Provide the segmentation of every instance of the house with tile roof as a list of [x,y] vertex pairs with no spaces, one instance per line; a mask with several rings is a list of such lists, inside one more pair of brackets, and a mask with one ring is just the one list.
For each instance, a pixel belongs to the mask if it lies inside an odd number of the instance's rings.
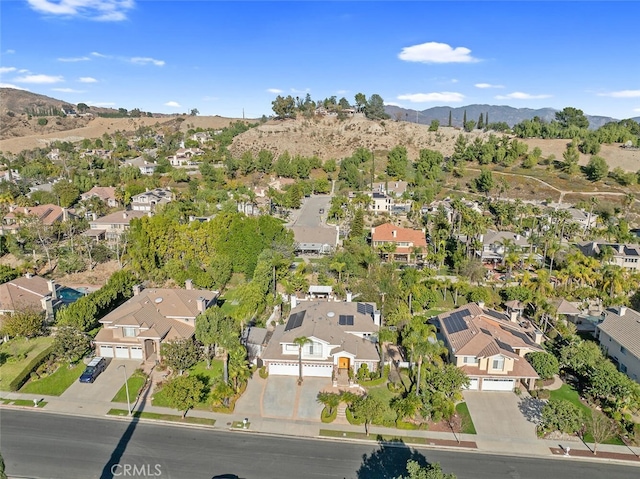
[[384,224],[371,228],[371,240],[373,248],[380,251],[384,258],[391,261],[400,261],[408,263],[413,263],[422,261],[427,252],[427,245],[425,231],[399,227],[389,223]]
[[625,306],[610,308],[604,312],[604,320],[596,327],[596,335],[601,347],[606,353],[617,365],[619,370],[640,384],[640,313]]
[[530,352],[542,352],[541,342],[543,335],[538,329],[526,327],[517,314],[507,315],[485,307],[483,303],[470,303],[454,310],[437,316],[432,321],[449,351],[449,360],[467,374],[471,381],[469,389],[488,391],[512,391],[521,382],[530,388],[539,376],[523,356]]
[[577,246],[585,256],[601,258],[604,263],[636,271],[640,270],[640,245],[636,244],[607,243],[603,242],[592,242],[579,243]]
[[135,211],[154,212],[157,206],[164,205],[170,202],[174,199],[174,195],[170,188],[157,188],[135,195],[131,197],[132,202],[131,205],[131,209]]
[[140,285],[134,286],[134,296],[99,321],[103,326],[94,339],[97,355],[104,357],[129,358],[152,362],[161,360],[161,345],[165,342],[193,337],[198,316],[214,305],[219,293],[215,291],[199,290],[193,289],[191,281],[187,281],[187,289],[144,288]]
[[59,206],[51,204],[44,204],[31,207],[10,207],[9,211],[3,218],[0,228],[0,234],[14,233],[26,223],[35,219],[45,226],[51,226],[54,224],[69,220],[70,214],[68,210]]
[[377,370],[380,359],[376,345],[378,331],[380,324],[380,313],[374,303],[323,301],[311,301],[298,303],[294,295],[292,299],[292,309],[285,325],[277,325],[262,356],[263,364],[267,367],[269,374],[295,376],[299,375],[299,365],[298,361],[299,347],[295,342],[295,338],[306,337],[310,341],[302,347],[302,376],[329,377],[347,372],[351,368],[355,373],[362,364],[367,364],[369,371]]
[[104,239],[111,241],[117,241],[125,232],[129,230],[131,220],[141,218],[150,214],[143,211],[134,211],[128,210],[126,211],[119,211],[94,219],[89,222],[90,228],[82,234],[97,240]]
[[95,197],[103,201],[108,207],[113,208],[118,206],[118,201],[116,197],[116,191],[115,187],[108,187],[94,186],[92,189],[80,195],[81,200],[85,201]]

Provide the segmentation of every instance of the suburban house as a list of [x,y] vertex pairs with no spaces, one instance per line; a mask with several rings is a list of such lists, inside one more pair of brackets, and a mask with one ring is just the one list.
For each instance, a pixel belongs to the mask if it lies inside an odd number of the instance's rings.
[[596,333],[600,346],[605,352],[617,365],[619,370],[635,381],[640,383],[640,313],[625,306],[607,309],[604,313],[604,320],[597,326]]
[[202,155],[204,151],[198,148],[187,148],[181,147],[176,151],[175,155],[168,158],[172,166],[176,167],[187,166],[193,166],[199,163],[192,158]]
[[390,213],[394,202],[393,198],[390,197],[383,193],[373,191],[375,192],[370,193],[371,201],[369,205],[369,211],[376,213],[376,214],[382,212]]
[[30,220],[39,220],[43,226],[51,226],[56,223],[60,223],[69,219],[69,213],[67,209],[51,204],[45,204],[31,207],[10,207],[9,211],[3,218],[2,224],[0,227],[0,234],[4,234],[8,232],[14,233],[24,224]]
[[404,181],[389,181],[383,182],[373,183],[372,192],[377,193],[385,194],[391,197],[400,198],[407,190],[408,186],[408,182]]
[[132,196],[131,210],[136,211],[153,212],[158,205],[163,205],[169,203],[174,199],[174,195],[169,188],[157,188]]
[[0,314],[8,314],[27,311],[42,311],[48,321],[53,320],[55,310],[64,304],[71,303],[84,294],[71,288],[61,287],[52,280],[48,280],[39,276],[28,273],[26,275],[14,279],[0,285]]
[[533,387],[535,381],[539,376],[523,356],[530,352],[543,351],[541,344],[543,333],[535,328],[529,327],[521,319],[517,311],[513,311],[508,315],[484,307],[483,303],[469,303],[450,312],[436,316],[432,321],[438,329],[438,333],[449,350],[449,360],[465,372],[472,381],[468,389],[490,391],[512,391],[521,382],[529,388]]
[[141,218],[149,214],[143,211],[134,211],[129,210],[125,211],[118,211],[102,217],[94,219],[89,222],[90,228],[82,234],[96,239],[96,240],[105,239],[112,241],[119,239],[123,233],[129,229],[131,220],[135,218]]
[[337,228],[317,227],[312,227],[294,226],[290,228],[294,235],[294,243],[295,251],[300,253],[329,254],[337,247],[339,231]]
[[633,270],[640,270],[640,245],[636,244],[605,243],[593,242],[585,242],[577,245],[585,256],[598,257],[606,264],[614,265]]
[[90,200],[92,198],[98,198],[104,202],[108,207],[113,208],[118,206],[118,201],[116,197],[116,191],[115,187],[106,187],[94,186],[92,189],[86,192],[81,195],[80,199],[84,201]]
[[134,167],[139,168],[141,174],[146,175],[153,175],[158,166],[156,162],[150,162],[141,156],[130,160],[126,160],[125,165]]
[[[506,256],[511,252],[516,253],[521,260],[525,259],[531,251],[531,245],[526,237],[516,233],[505,231],[498,231],[488,230],[485,234],[481,235],[479,239],[482,244],[482,249],[476,252],[483,263],[495,266],[499,264],[503,264]],[[534,257],[538,261],[543,260],[539,254]],[[464,242],[469,240],[465,237],[460,239]]]
[[265,328],[250,326],[243,331],[241,338],[241,343],[246,347],[248,359],[251,364],[258,364],[258,358],[261,357],[270,337],[269,331]]
[[134,296],[99,321],[104,326],[95,337],[96,356],[138,359],[150,362],[160,361],[161,357],[161,345],[168,341],[190,338],[194,335],[197,316],[205,312],[207,308],[214,305],[218,296],[218,291],[195,290],[188,279],[186,289],[165,289],[153,288],[145,289],[140,285],[133,286]]
[[291,312],[285,325],[277,325],[269,342],[262,355],[262,360],[270,375],[298,376],[299,372],[299,347],[296,343],[296,338],[306,337],[308,341],[302,348],[302,376],[327,377],[347,373],[349,369],[357,371],[362,364],[367,364],[369,371],[377,370],[380,359],[376,345],[378,331],[380,324],[380,313],[374,303],[339,302],[331,301],[311,301],[297,304],[297,299],[293,295]]
[[425,231],[398,227],[390,223],[385,224],[371,228],[371,239],[373,248],[382,252],[388,260],[400,261],[408,263],[414,263],[417,261],[421,261],[426,254],[427,246]]
[[590,213],[578,208],[576,208],[569,204],[563,203],[549,203],[548,207],[552,208],[557,211],[565,211],[569,213],[569,221],[575,223],[580,227],[582,231],[587,231],[597,226],[598,215],[594,213]]

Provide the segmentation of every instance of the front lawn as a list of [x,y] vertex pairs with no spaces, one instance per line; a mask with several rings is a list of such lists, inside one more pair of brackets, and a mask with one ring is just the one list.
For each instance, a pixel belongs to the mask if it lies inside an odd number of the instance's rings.
[[78,379],[86,367],[84,363],[80,362],[70,368],[68,362],[64,362],[59,364],[57,369],[51,374],[40,379],[31,380],[24,385],[19,391],[25,393],[38,394],[54,396],[59,396],[72,384]]
[[[206,362],[202,361],[198,363],[190,369],[188,371],[189,375],[194,375],[200,377],[207,383],[208,387],[211,387],[216,379],[221,378],[223,374],[223,361],[219,360],[212,360],[210,369],[206,369]],[[172,407],[168,399],[161,388],[158,390],[154,391],[152,403],[154,406],[165,407]],[[208,393],[203,400],[195,406],[195,409],[211,410],[211,401]],[[126,402],[126,395],[123,396]]]
[[15,379],[22,374],[24,370],[32,360],[50,346],[53,340],[51,337],[39,337],[31,339],[17,338],[0,345],[0,390],[9,390],[9,384]]
[[456,405],[456,413],[460,416],[461,424],[461,433],[468,434],[476,434],[476,430],[472,419],[470,414],[466,403],[463,402]]
[[[184,418],[180,415],[163,414],[140,411],[134,411],[132,415],[135,418],[161,420],[194,424],[213,426],[215,425],[215,419],[196,417],[190,417],[188,416]],[[127,410],[117,409],[110,409],[106,415],[110,415],[124,417],[128,416]]]
[[[129,400],[131,403],[135,402],[139,392],[144,384],[146,383],[147,376],[143,372],[136,370],[127,381],[129,392]],[[126,387],[123,385],[118,392],[110,402],[126,403],[127,401]]]
[[385,383],[383,385],[367,388],[367,394],[372,397],[377,398],[384,406],[384,411],[380,419],[376,421],[376,424],[392,427],[394,427],[397,416],[394,410],[389,406],[390,402],[397,394],[390,391]]

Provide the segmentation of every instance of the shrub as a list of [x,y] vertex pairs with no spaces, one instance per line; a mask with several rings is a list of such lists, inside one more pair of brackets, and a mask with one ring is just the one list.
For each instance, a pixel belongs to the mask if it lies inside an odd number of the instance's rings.
[[537,398],[542,400],[546,400],[550,398],[550,391],[546,389],[539,389],[538,392]]
[[44,118],[39,118],[37,122],[39,126],[46,126],[48,123],[48,119]]
[[520,387],[515,387],[514,389],[514,393],[519,396],[523,395],[522,394],[522,391]]
[[346,417],[348,421],[351,425],[360,425],[364,424],[364,420],[363,419],[355,418],[353,414],[350,409],[351,408],[347,408],[346,411]]
[[52,352],[52,346],[49,346],[32,359],[25,367],[22,372],[18,375],[10,382],[8,387],[10,391],[15,391],[19,390],[30,377],[32,371],[42,364],[49,356]]
[[540,375],[541,379],[550,379],[559,372],[559,364],[556,357],[546,352],[532,352],[526,354],[525,358],[531,365],[536,372]]
[[329,413],[327,408],[326,407],[322,409],[321,416],[321,421],[324,423],[330,423],[334,421],[336,419],[337,415],[337,408],[334,409],[333,413]]
[[266,366],[262,366],[259,370],[259,375],[262,379],[266,379],[267,378],[269,374],[267,370]]
[[363,363],[358,370],[357,375],[358,381],[362,381],[370,379],[369,371],[367,363]]

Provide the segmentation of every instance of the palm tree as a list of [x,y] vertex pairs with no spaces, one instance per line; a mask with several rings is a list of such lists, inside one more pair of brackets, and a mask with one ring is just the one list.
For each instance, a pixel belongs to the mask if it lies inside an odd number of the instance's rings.
[[333,415],[333,412],[336,407],[338,407],[341,401],[341,398],[339,394],[321,391],[317,395],[317,401],[322,404],[327,408],[327,412],[329,416]]
[[309,338],[303,336],[293,339],[294,344],[298,345],[298,349],[299,371],[298,385],[302,385],[303,381],[302,355],[302,350],[304,345],[313,342]]

